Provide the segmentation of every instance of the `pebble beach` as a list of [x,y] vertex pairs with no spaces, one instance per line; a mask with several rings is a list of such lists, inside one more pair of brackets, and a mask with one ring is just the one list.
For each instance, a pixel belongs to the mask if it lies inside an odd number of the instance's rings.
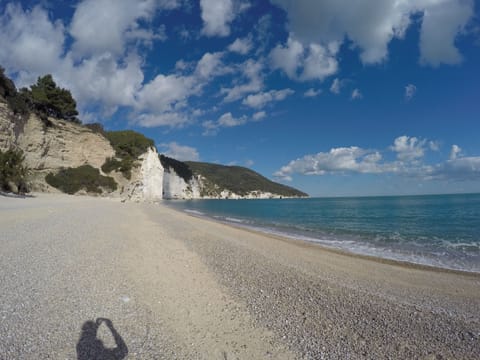
[[[317,245],[270,236],[187,215],[160,204],[122,203],[114,199],[38,194],[31,198],[0,197],[0,318],[0,359],[84,359],[87,351],[111,351],[122,348],[117,358],[136,359],[478,359],[480,355],[480,275],[357,256],[323,248]],[[88,341],[85,324],[95,324],[93,338],[102,342]]]

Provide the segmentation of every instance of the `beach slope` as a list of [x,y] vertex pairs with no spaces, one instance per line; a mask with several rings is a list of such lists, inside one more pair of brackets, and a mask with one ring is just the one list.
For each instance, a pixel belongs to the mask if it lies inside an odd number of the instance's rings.
[[34,198],[22,199],[0,197],[0,285],[0,358],[38,359],[43,358],[82,359],[88,351],[118,351],[118,358],[139,359],[317,359],[374,358],[475,359],[480,353],[480,276],[392,263],[338,253],[309,244],[271,237],[189,216],[160,205],[123,203],[112,200],[56,195],[40,195]]

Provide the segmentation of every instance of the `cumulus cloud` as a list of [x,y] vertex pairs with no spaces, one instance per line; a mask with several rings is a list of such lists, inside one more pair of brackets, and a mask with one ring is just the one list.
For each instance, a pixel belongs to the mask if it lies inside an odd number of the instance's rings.
[[243,100],[243,104],[253,108],[261,108],[267,105],[268,103],[281,101],[285,99],[289,96],[295,92],[289,88],[281,90],[272,90],[267,92],[263,92],[248,96]]
[[363,96],[359,89],[357,88],[356,88],[352,91],[351,98],[352,100],[356,100],[364,98],[363,97]]
[[178,144],[177,142],[172,142],[166,143],[160,145],[163,150],[161,151],[168,157],[170,157],[180,161],[198,161],[200,158],[198,151],[193,147]]
[[304,97],[315,97],[319,96],[322,92],[322,90],[320,89],[309,88],[304,94]]
[[423,157],[425,153],[425,145],[428,141],[425,139],[419,139],[415,137],[404,136],[400,136],[395,139],[393,145],[389,148],[396,153],[398,159],[402,161],[413,161]]
[[204,23],[202,33],[207,36],[219,36],[224,37],[230,35],[230,24],[235,17],[233,0],[200,0],[201,16]]
[[162,111],[164,112],[154,113],[149,112],[136,115],[132,115],[132,122],[146,128],[161,127],[181,128],[190,123],[190,121],[187,115],[181,112],[177,111]]
[[409,85],[405,86],[405,99],[406,101],[410,101],[415,95],[417,91],[417,87],[416,86],[412,84],[407,84]]
[[155,32],[150,29],[140,29],[138,21],[149,21],[158,9],[171,9],[178,6],[178,1],[132,0],[83,0],[77,6],[70,25],[69,32],[75,41],[73,45],[73,54],[79,57],[102,54],[107,52],[117,55],[123,54],[127,40],[136,40],[148,43],[156,39],[164,38],[163,31]]
[[476,157],[458,157],[449,160],[443,163],[437,165],[433,167],[430,173],[428,174],[430,179],[446,180],[450,180],[465,181],[471,180],[473,181],[480,180],[480,156]]
[[0,41],[2,48],[0,52],[0,62],[10,73],[19,73],[18,85],[23,86],[28,85],[34,81],[38,75],[48,73],[54,68],[61,66],[61,57],[64,51],[65,33],[65,29],[64,24],[60,21],[54,22],[50,20],[47,12],[39,6],[35,6],[32,10],[23,10],[20,4],[14,3],[10,3],[6,5],[4,13],[0,17]]
[[202,135],[216,135],[221,128],[230,128],[239,126],[247,124],[248,122],[257,121],[261,121],[265,114],[262,114],[262,112],[256,113],[252,119],[250,119],[244,115],[240,117],[234,117],[231,112],[227,112],[220,116],[218,120],[214,121],[210,120],[203,122],[204,131]]
[[343,83],[339,78],[335,78],[332,82],[332,83],[330,87],[330,91],[335,94],[340,94]]
[[262,72],[264,67],[263,61],[261,59],[257,61],[249,59],[239,66],[241,75],[244,81],[238,82],[232,87],[223,87],[220,92],[223,95],[225,95],[224,100],[226,102],[231,102],[239,100],[247,94],[252,93],[258,92],[262,90],[264,86],[264,81]]
[[462,150],[461,149],[459,146],[454,144],[451,149],[450,156],[450,160],[454,160],[460,155]]
[[254,113],[252,117],[253,120],[255,121],[259,121],[266,117],[266,112],[264,111],[260,111],[255,113]]
[[300,0],[295,1],[287,0],[271,0],[286,11],[289,21],[289,30],[304,44],[316,43],[325,45],[334,42],[343,43],[347,39],[360,49],[360,59],[366,64],[378,63],[388,58],[388,45],[393,38],[401,39],[412,22],[412,15],[421,14],[420,45],[421,59],[423,63],[435,66],[441,63],[452,64],[462,60],[454,41],[474,14],[474,0],[423,0],[419,1],[407,0],[402,1],[386,0],[369,0],[353,2],[348,0],[322,1]]
[[[480,180],[480,157],[461,157],[461,148],[453,144],[449,160],[433,164],[428,164],[424,162],[427,140],[421,140],[415,137],[401,136],[395,139],[393,145],[383,151],[364,149],[356,146],[333,148],[329,151],[305,156],[291,161],[274,173],[275,177],[285,180],[290,181],[294,174],[309,175],[343,174],[356,173],[376,174],[389,173],[404,176],[413,177],[425,180]],[[384,154],[390,151],[396,153],[396,160],[392,161],[385,160]]]
[[228,50],[239,54],[244,55],[248,54],[251,50],[253,46],[252,38],[248,37],[242,39],[238,38],[231,44],[228,46]]
[[287,76],[291,79],[302,81],[315,80],[322,80],[334,74],[338,71],[338,63],[335,57],[339,49],[337,42],[331,42],[326,47],[312,42],[307,47],[297,40],[290,36],[285,45],[278,45],[272,50],[270,56],[273,69],[280,69],[284,71]]
[[377,173],[381,172],[381,168],[378,162],[383,158],[379,152],[366,150],[358,147],[354,146],[350,147],[333,148],[328,152],[321,152],[314,155],[307,155],[302,158],[292,161],[274,174],[274,176],[287,180],[291,180],[291,175],[297,173],[307,175],[324,175],[330,173],[343,173],[347,172],[366,173]]
[[231,70],[224,66],[222,61],[223,53],[221,52],[216,53],[208,53],[204,54],[197,64],[195,72],[198,76],[202,78],[207,79],[213,76],[217,76],[225,74]]
[[[158,26],[152,30],[151,19],[160,11],[176,8],[181,2],[174,0],[122,0],[118,2],[83,0],[76,7],[70,24],[65,25],[60,21],[53,21],[45,8],[37,6],[30,10],[24,10],[20,5],[12,3],[6,5],[4,13],[0,15],[0,41],[3,47],[0,53],[0,62],[7,70],[7,74],[15,74],[15,80],[18,86],[27,86],[34,82],[38,76],[51,73],[59,85],[70,89],[78,104],[80,113],[85,114],[91,119],[91,108],[101,109],[104,116],[111,116],[121,107],[128,107],[130,122],[146,127],[163,126],[180,127],[190,123],[192,118],[187,106],[192,98],[201,94],[205,86],[218,77],[234,71],[223,63],[223,52],[206,53],[196,62],[179,61],[173,73],[158,74],[148,81],[144,79],[142,50],[149,42],[164,39],[165,26]],[[230,96],[240,98],[245,91],[260,91],[264,82],[259,74],[260,68],[245,66],[245,76],[251,80],[246,89],[230,89]],[[108,14],[108,26],[105,26],[104,14]],[[69,32],[73,42],[67,42]]]

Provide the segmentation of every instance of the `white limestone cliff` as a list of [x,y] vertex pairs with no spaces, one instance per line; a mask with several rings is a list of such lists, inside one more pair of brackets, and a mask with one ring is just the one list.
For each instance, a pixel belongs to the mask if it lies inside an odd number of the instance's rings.
[[147,152],[139,157],[141,164],[138,170],[134,172],[131,180],[121,194],[122,199],[140,202],[144,201],[151,202],[161,201],[163,198],[164,170],[159,158],[158,154],[155,148],[149,148]]
[[172,169],[165,169],[163,181],[163,190],[164,192],[163,197],[166,199],[196,199],[201,198],[200,192],[200,188],[198,180],[194,178],[187,182],[181,177]]

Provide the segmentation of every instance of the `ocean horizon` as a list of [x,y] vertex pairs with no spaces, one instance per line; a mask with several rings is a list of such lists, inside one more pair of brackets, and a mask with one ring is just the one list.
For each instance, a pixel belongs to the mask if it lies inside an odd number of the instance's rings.
[[168,206],[193,215],[292,239],[306,241],[356,254],[365,255],[417,264],[470,272],[480,272],[480,193],[468,194],[402,195],[398,196],[317,197],[297,199],[249,200],[174,200],[165,202]]

